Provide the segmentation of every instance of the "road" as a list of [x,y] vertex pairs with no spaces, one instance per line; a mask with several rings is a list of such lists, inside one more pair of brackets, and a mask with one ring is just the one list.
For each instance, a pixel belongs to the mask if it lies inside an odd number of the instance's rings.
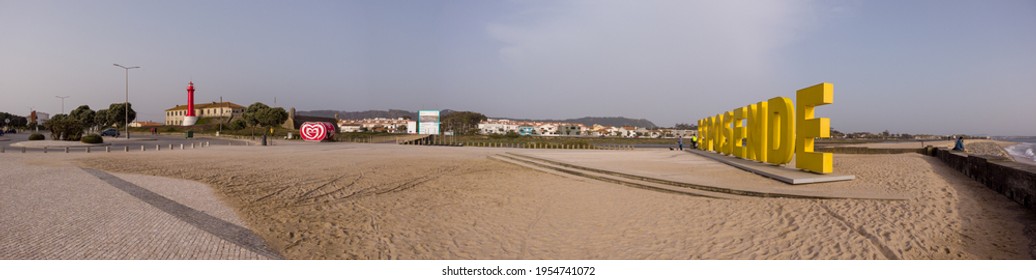
[[[20,152],[24,145],[26,152],[42,152],[45,146],[50,146],[46,149],[52,151],[69,146],[73,151],[84,150],[89,145],[93,151],[102,150],[107,146],[113,151],[121,151],[127,149],[139,151],[142,145],[146,150],[153,150],[157,146],[164,150],[170,148],[179,149],[181,144],[188,148],[191,144],[200,145],[207,142],[211,145],[238,145],[255,144],[249,141],[240,139],[219,138],[210,136],[201,136],[191,139],[187,139],[181,136],[167,135],[133,134],[130,139],[110,137],[104,137],[104,144],[90,145],[75,141],[60,142],[50,141],[36,143],[27,141],[30,133],[20,132],[19,133],[0,135],[0,147],[9,153],[15,151]],[[40,131],[45,135],[49,138],[49,132]]]

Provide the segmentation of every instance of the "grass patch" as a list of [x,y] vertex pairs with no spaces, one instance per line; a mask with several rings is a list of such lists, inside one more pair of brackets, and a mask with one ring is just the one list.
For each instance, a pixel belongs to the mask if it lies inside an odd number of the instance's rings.
[[100,135],[96,134],[90,134],[86,135],[81,138],[81,142],[91,144],[98,144],[103,143],[103,139]]

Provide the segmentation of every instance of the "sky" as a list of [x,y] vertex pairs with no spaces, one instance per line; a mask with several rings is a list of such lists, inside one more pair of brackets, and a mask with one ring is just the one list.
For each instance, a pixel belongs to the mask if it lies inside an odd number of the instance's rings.
[[551,119],[618,116],[648,119],[661,126],[695,122],[701,118],[779,96],[795,99],[795,91],[824,81],[834,84],[834,104],[817,107],[817,116],[830,118],[834,130],[926,134],[1036,135],[1036,1],[606,1],[467,1],[90,1],[0,0],[0,111],[24,115],[32,108],[53,114],[62,112],[60,96],[65,96],[65,112],[84,104],[96,110],[126,99],[126,71],[111,64],[142,67],[129,72],[129,99],[141,120],[164,121],[164,110],[186,102],[186,84],[195,81],[197,102],[230,101],[246,106],[256,102],[301,110],[444,109],[477,111],[492,117]]

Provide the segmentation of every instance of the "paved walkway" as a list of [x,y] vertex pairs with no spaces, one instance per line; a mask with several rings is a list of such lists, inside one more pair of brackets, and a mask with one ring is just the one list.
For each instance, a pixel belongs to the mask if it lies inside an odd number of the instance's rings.
[[9,155],[0,155],[0,225],[0,259],[274,259],[280,257],[264,245],[262,239],[253,234],[229,207],[224,206],[209,187],[197,182],[131,174],[112,174],[99,170],[85,169],[63,164],[35,163],[30,155]]

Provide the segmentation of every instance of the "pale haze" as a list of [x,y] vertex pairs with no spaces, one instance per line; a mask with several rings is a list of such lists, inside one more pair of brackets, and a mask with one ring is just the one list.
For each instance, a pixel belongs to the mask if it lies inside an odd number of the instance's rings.
[[195,81],[197,102],[224,100],[246,105],[258,102],[301,110],[446,109],[478,111],[492,117],[559,119],[592,116],[619,116],[648,119],[663,127],[683,123],[777,96],[794,97],[795,90],[822,82],[834,83],[834,103],[817,109],[839,131],[949,134],[1036,135],[1036,1],[12,1],[0,0],[0,111],[24,115],[32,108],[53,114],[61,112],[61,96],[66,96],[66,112],[83,103],[96,110],[124,100],[125,72],[111,64],[143,67],[130,71],[130,100],[140,120],[164,121],[163,110],[186,102],[186,84]]

